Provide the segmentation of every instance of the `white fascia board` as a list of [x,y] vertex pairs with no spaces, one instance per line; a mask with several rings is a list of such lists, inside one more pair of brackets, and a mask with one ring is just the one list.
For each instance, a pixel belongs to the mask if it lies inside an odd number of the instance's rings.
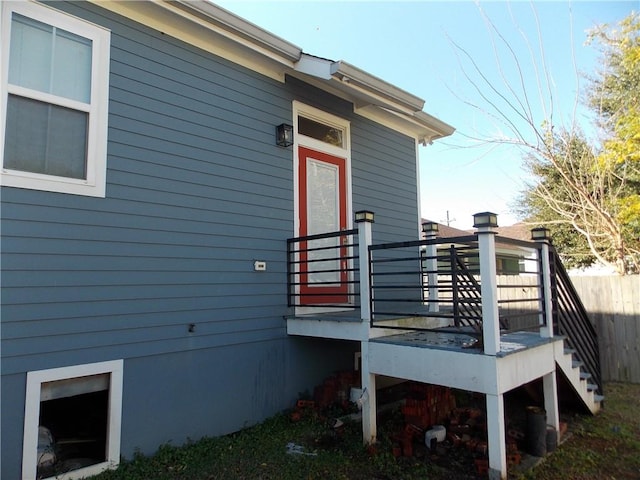
[[497,389],[499,393],[505,393],[555,371],[554,343],[558,342],[551,342],[540,346],[511,354],[497,359]]
[[486,355],[432,348],[422,348],[376,341],[369,343],[369,365],[371,373],[397,378],[450,387],[469,391],[496,395],[498,391],[496,357]]
[[431,129],[439,134],[439,136],[431,139],[444,137],[452,135],[455,131],[455,128],[450,125],[427,113],[423,111],[415,112],[414,118],[422,125],[427,126]]
[[301,53],[300,48],[277,37],[219,7],[202,0],[183,2],[172,2],[164,0],[140,1],[88,0],[100,7],[118,14],[218,56],[284,83],[285,71],[293,68]]
[[364,106],[355,108],[355,113],[378,123],[416,138],[419,143],[423,145],[429,145],[435,140],[451,135],[455,130],[453,127],[423,112],[416,112],[412,114],[404,114],[374,105],[366,105]]

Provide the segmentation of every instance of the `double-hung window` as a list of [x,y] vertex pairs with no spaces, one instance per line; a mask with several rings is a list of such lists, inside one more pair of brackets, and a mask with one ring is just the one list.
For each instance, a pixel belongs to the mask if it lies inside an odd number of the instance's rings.
[[49,7],[33,2],[2,2],[2,45],[1,86],[2,90],[0,142],[1,185],[99,197],[105,197],[110,33],[103,28]]

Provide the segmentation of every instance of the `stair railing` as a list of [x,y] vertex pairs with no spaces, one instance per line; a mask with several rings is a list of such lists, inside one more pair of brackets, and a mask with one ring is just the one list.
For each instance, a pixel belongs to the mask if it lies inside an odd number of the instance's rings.
[[549,250],[551,273],[554,331],[558,334],[565,336],[567,345],[576,352],[577,359],[583,363],[585,372],[591,374],[590,383],[596,385],[598,394],[602,394],[602,377],[597,334],[589,318],[588,314],[563,265],[560,258],[552,245]]

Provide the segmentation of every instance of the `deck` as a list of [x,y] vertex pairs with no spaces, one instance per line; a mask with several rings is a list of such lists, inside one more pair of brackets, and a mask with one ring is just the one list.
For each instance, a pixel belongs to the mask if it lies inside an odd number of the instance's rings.
[[[422,240],[373,245],[371,232],[373,216],[356,215],[357,231],[337,232],[288,240],[289,306],[293,314],[285,316],[288,334],[359,342],[361,365],[363,440],[367,444],[376,440],[376,377],[387,376],[485,394],[488,431],[490,478],[506,478],[507,469],[505,444],[504,393],[535,380],[542,380],[547,423],[558,431],[559,421],[556,364],[560,368],[586,406],[595,414],[601,400],[594,395],[601,382],[590,385],[584,379],[593,369],[596,380],[600,378],[596,335],[586,314],[545,234],[536,236],[536,243],[501,239],[520,251],[518,274],[498,275],[496,256],[496,240],[492,222],[478,222],[476,233],[470,236],[440,239],[431,232]],[[572,357],[574,351],[589,371],[583,374]],[[327,246],[309,245],[320,238],[327,241]]]
[[412,329],[410,325],[434,324],[441,319],[425,317],[406,317],[386,320],[385,326],[371,327],[360,319],[360,311],[356,310],[287,316],[288,334],[367,342],[370,359],[370,373],[440,385],[488,394],[503,393],[554,371],[555,344],[563,342],[561,337],[543,337],[537,332],[520,331],[503,333],[500,337],[500,351],[495,355],[486,355],[473,328],[444,326],[428,330]]

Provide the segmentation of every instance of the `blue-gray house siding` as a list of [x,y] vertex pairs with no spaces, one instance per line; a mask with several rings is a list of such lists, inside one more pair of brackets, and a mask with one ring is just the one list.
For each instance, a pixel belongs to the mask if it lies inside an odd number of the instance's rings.
[[[334,370],[351,367],[356,344],[288,337],[283,316],[287,311],[286,284],[286,239],[294,235],[293,151],[274,146],[274,126],[292,120],[292,101],[296,99],[351,121],[353,211],[366,208],[376,212],[374,241],[416,238],[418,221],[415,140],[354,114],[352,104],[289,76],[283,84],[91,4],[53,3],[55,7],[108,28],[112,31],[106,199],[2,187],[2,245],[2,478],[18,478],[21,465],[26,373],[30,371],[124,358],[122,454],[129,457],[136,448],[148,454],[162,443],[227,433],[259,421],[290,405],[297,395]],[[267,272],[254,272],[253,261],[266,260]]]

